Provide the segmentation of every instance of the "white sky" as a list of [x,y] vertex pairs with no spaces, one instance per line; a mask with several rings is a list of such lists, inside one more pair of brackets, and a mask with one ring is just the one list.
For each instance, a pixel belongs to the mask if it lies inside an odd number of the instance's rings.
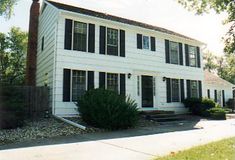
[[[142,22],[161,27],[177,32],[204,42],[208,45],[208,49],[216,54],[221,55],[223,54],[223,44],[221,39],[228,29],[228,27],[222,25],[222,21],[226,16],[225,14],[221,15],[217,15],[214,13],[206,14],[202,16],[197,16],[183,8],[176,0],[60,0],[61,2],[68,3],[74,3],[81,7],[107,13]],[[8,32],[12,26],[16,26],[21,27],[25,32],[28,28],[29,10],[32,0],[19,0],[18,4],[15,6],[14,15],[10,20],[6,20],[2,17],[0,17],[0,32]]]

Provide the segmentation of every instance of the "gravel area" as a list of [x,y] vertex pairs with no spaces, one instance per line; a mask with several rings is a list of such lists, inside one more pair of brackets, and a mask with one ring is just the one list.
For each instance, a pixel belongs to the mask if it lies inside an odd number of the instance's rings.
[[9,143],[13,143],[20,142],[28,140],[40,139],[54,137],[61,136],[65,136],[78,134],[82,134],[93,131],[91,127],[87,130],[83,130],[76,127],[74,127],[68,124],[53,118],[48,118],[46,119],[40,119],[36,121],[32,122],[28,121],[25,122],[25,126],[21,128],[13,129],[1,130],[0,128],[0,145],[3,145]]

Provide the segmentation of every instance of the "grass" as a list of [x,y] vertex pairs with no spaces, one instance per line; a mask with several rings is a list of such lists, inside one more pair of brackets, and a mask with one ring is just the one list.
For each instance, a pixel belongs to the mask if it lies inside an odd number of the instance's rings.
[[214,142],[204,145],[196,147],[194,147],[188,150],[183,151],[176,153],[172,152],[170,155],[163,157],[154,159],[157,160],[235,160],[235,137],[227,139],[225,139],[220,141]]

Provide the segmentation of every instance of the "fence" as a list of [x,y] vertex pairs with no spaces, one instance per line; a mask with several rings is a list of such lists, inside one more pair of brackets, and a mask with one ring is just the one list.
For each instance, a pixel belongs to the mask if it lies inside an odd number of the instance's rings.
[[45,116],[46,112],[50,112],[49,101],[49,91],[48,87],[42,87],[24,86],[4,86],[0,87],[0,106],[4,104],[6,105],[6,100],[9,105],[9,101],[11,103],[15,103],[14,100],[16,97],[20,98],[21,102],[24,103],[25,109],[26,114],[28,118],[38,118],[44,116]]

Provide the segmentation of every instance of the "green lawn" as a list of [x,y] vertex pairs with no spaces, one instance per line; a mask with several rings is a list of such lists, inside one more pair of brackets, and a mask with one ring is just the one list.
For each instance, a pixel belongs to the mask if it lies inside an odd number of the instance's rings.
[[211,143],[205,145],[192,148],[191,149],[176,153],[172,153],[169,155],[165,157],[154,159],[157,160],[235,160],[235,136],[234,138],[226,139],[219,141]]

